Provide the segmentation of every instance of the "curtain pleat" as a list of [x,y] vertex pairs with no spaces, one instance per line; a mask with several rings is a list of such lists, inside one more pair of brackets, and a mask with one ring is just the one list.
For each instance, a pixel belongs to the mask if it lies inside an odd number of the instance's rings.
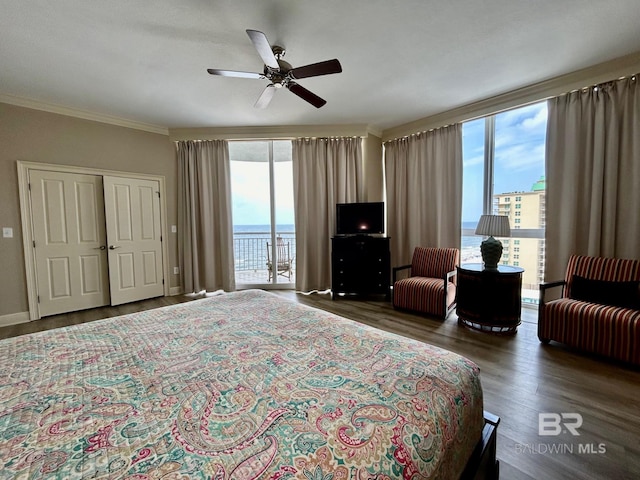
[[335,213],[336,203],[344,203],[360,201],[363,191],[362,138],[301,138],[293,141],[293,163],[296,239],[296,289],[301,291],[324,290],[331,288],[331,238],[335,233]]
[[231,209],[230,165],[227,141],[219,140],[213,141],[177,141],[178,177],[178,246],[183,288],[185,293],[220,290],[231,291],[235,290],[235,284],[233,250],[233,226]]
[[569,255],[573,254],[635,259],[640,258],[640,90],[638,79],[626,78],[600,86],[573,92],[549,100],[546,148],[546,169],[547,173],[545,278],[551,280],[563,279]]
[[385,143],[385,177],[387,208],[387,233],[391,238],[391,256],[392,266],[410,264],[414,247],[449,247],[460,248],[461,235],[462,183],[462,124],[456,124],[425,132],[420,133]]

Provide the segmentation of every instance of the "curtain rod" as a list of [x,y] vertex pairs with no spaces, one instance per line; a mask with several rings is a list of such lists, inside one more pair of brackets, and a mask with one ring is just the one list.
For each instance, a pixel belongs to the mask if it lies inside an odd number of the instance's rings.
[[[458,123],[449,123],[451,124],[447,124],[440,127],[432,128],[407,135],[401,137],[397,137],[387,141],[383,142],[383,145],[400,140],[402,140],[419,135],[446,128],[456,125]],[[461,123],[463,122],[458,122]]]
[[564,94],[566,94],[575,92],[580,91],[587,91],[591,89],[600,89],[607,88],[612,85],[618,82],[624,80],[629,79],[634,82],[639,74],[638,73],[628,75],[619,77],[615,79],[604,82],[599,83],[572,90]]

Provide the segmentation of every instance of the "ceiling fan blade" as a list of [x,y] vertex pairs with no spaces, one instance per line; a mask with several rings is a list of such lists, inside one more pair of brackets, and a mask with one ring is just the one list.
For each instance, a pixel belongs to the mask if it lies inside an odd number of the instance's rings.
[[343,72],[340,62],[336,59],[335,59],[325,61],[291,69],[290,73],[294,78],[299,79]]
[[264,79],[265,77],[263,74],[251,72],[234,71],[217,69],[207,69],[208,74],[217,75],[229,77],[234,77],[254,79]]
[[319,108],[326,104],[326,100],[323,99],[305,88],[294,82],[289,82],[287,88],[293,93],[317,108]]
[[280,67],[265,34],[259,31],[247,29],[246,31],[258,53],[262,59],[265,65],[279,71]]
[[254,107],[262,109],[267,107],[271,101],[275,93],[276,89],[273,84],[269,84],[264,90],[254,105]]

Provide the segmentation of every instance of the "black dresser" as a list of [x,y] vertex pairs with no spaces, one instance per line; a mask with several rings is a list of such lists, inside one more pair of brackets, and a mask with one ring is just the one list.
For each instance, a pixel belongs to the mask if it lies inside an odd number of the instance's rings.
[[336,300],[338,294],[374,295],[385,295],[388,300],[390,296],[390,237],[379,237],[356,235],[354,236],[340,236],[332,238],[332,298]]

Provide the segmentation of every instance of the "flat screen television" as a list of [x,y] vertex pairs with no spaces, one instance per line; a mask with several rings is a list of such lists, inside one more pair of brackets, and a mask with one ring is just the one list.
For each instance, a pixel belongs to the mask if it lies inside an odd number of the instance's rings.
[[380,234],[384,233],[384,202],[367,202],[365,203],[342,203],[336,204],[336,213],[337,227],[336,232],[338,235],[373,234]]

